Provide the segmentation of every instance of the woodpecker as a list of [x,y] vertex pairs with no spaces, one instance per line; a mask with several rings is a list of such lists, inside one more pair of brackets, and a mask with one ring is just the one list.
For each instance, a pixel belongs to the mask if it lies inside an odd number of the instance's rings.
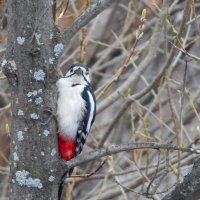
[[[90,82],[89,71],[86,65],[80,64],[74,64],[66,74],[66,75],[58,80],[56,84],[58,89],[57,113],[58,129],[58,147],[59,153],[62,159],[67,161],[75,157],[81,153],[84,144],[91,127],[95,119],[96,109],[96,101]],[[64,178],[67,172],[63,175],[62,179]],[[70,175],[73,169],[67,174]],[[62,185],[65,180],[62,180]]]

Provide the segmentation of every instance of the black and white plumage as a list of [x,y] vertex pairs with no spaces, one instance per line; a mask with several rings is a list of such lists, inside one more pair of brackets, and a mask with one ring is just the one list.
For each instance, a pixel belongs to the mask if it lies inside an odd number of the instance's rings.
[[[91,87],[90,82],[89,74],[87,66],[82,64],[73,64],[70,69],[65,76],[59,79],[56,84],[58,88],[58,94],[57,109],[58,133],[58,147],[61,158],[65,160],[69,160],[80,154],[82,150],[86,140],[88,134],[95,119],[96,109],[96,100]],[[60,200],[62,192],[65,178],[66,175],[70,176],[73,170],[71,169],[63,174],[59,188],[58,197]]]
[[90,130],[91,126],[93,123],[95,119],[96,107],[96,102],[95,97],[91,88],[91,86],[87,85],[89,86],[84,87],[83,91],[82,91],[81,95],[85,102],[85,110],[83,119],[81,123],[77,132],[77,141],[76,139],[77,144],[76,145],[75,156],[81,153],[82,149],[88,134]]
[[[59,130],[59,134],[61,137],[61,143],[57,145],[61,145],[59,148],[60,154],[63,159],[68,160],[79,154],[81,152],[87,136],[93,123],[95,118],[96,108],[96,101],[91,87],[90,82],[89,74],[87,66],[82,64],[74,64],[70,69],[65,76],[59,79],[56,84],[57,84],[59,94],[58,98],[57,107],[57,115]],[[74,146],[72,145],[67,150],[67,146],[64,145],[66,139],[66,145],[70,146],[68,141],[73,141]]]

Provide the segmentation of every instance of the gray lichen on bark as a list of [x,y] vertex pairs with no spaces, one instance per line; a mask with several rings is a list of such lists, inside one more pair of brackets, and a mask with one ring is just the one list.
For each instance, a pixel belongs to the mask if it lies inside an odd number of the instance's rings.
[[[57,144],[56,129],[56,122],[53,120],[45,126],[41,124],[45,120],[44,107],[48,106],[56,111],[56,88],[55,83],[58,77],[57,66],[58,55],[55,55],[54,48],[57,43],[62,43],[59,32],[54,26],[52,18],[51,1],[24,1],[10,0],[8,4],[8,27],[9,33],[6,58],[4,69],[5,74],[10,78],[12,97],[12,118],[11,141],[11,153],[10,160],[11,164],[10,177],[10,199],[57,199],[58,184],[60,177],[61,165],[61,161],[58,156],[58,152],[55,148]],[[47,132],[50,134],[42,134]],[[51,153],[54,149],[54,154]]]

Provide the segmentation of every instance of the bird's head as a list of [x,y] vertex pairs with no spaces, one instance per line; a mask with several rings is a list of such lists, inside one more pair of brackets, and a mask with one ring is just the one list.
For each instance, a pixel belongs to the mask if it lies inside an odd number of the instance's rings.
[[66,74],[64,78],[69,78],[71,82],[73,82],[75,84],[82,84],[86,85],[90,84],[89,71],[87,66],[83,64],[73,64],[69,70]]

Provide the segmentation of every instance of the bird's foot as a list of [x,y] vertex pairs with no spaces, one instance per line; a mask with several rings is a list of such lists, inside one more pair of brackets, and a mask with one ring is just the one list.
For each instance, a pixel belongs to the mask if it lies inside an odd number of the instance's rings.
[[41,123],[42,125],[46,125],[50,122],[53,117],[56,121],[57,123],[57,120],[56,115],[52,108],[47,106],[48,107],[44,107],[43,110],[43,112],[44,114],[48,114],[48,116],[47,120]]

